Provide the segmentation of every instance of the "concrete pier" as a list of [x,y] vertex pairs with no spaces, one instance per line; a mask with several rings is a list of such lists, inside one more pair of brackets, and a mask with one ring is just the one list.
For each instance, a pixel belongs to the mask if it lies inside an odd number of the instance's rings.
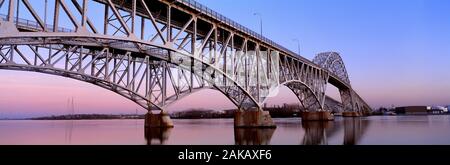
[[145,127],[148,128],[173,128],[174,126],[174,125],[168,113],[167,113],[163,111],[164,112],[162,112],[158,114],[154,114],[150,112],[145,115]]
[[343,112],[342,115],[344,117],[358,117],[362,116],[362,114],[358,112]]
[[330,121],[334,120],[334,115],[327,111],[319,111],[315,112],[302,112],[301,115],[302,121]]
[[268,111],[264,111],[256,108],[248,110],[239,110],[235,112],[234,122],[235,128],[276,128],[276,126],[271,117]]

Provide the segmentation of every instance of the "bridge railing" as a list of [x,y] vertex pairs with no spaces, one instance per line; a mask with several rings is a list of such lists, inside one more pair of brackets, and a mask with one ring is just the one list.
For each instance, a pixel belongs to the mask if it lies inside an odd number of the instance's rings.
[[[217,12],[216,12],[202,4],[197,2],[194,0],[176,0],[179,2],[198,11],[207,15],[208,16],[218,20],[227,25],[235,28],[255,38],[275,47],[289,54],[298,58],[304,59],[305,62],[310,62],[298,54],[282,46],[254,31],[228,18]],[[42,29],[38,23],[38,22],[25,19],[21,18],[14,17],[14,23],[19,27],[33,31],[42,31]],[[60,27],[58,27],[57,32],[73,32],[76,31],[71,29]],[[53,31],[53,25],[46,24],[47,31]],[[8,16],[0,13],[0,18],[6,21]],[[310,64],[315,64],[311,62]]]
[[282,50],[283,51],[288,53],[292,55],[296,55],[300,58],[300,54],[295,53],[288,49],[263,36],[236,22],[224,16],[219,13],[214,11],[202,4],[197,2],[194,0],[176,0],[179,2],[196,10],[207,15],[208,16],[218,20],[227,25],[235,28],[253,37]]
[[[21,18],[14,17],[13,22],[18,26],[29,30],[36,31],[42,31],[42,29],[38,22],[25,19]],[[59,27],[58,27],[58,32],[73,32],[75,31],[67,28]],[[3,21],[7,21],[7,15],[1,14],[0,13],[0,17]],[[47,24],[46,27],[48,30],[49,31],[53,31],[53,25],[51,25]]]

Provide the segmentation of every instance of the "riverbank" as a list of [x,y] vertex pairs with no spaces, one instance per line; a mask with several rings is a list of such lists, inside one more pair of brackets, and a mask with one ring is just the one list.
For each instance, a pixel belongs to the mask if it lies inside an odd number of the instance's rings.
[[[94,120],[105,119],[103,120],[112,119],[144,119],[144,114],[71,114],[67,115],[56,115],[39,117],[27,118],[24,119],[31,120]],[[222,110],[216,111],[218,110],[198,109],[189,109],[191,110],[173,112],[169,114],[172,119],[221,119],[234,118],[235,113],[237,109]],[[284,118],[299,117],[301,112],[298,109],[290,107],[277,107],[275,108],[272,107],[263,109],[269,112],[273,118]]]
[[144,115],[128,114],[118,114],[120,115],[114,114],[74,114],[72,115],[68,115],[48,116],[31,118],[26,118],[29,120],[96,120],[103,119],[101,120],[114,119],[144,119]]

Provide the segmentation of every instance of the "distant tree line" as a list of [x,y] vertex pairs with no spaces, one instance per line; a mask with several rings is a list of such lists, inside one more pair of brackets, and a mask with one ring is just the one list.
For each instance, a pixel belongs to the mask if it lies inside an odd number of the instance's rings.
[[[182,111],[173,112],[169,114],[171,118],[176,119],[193,119],[216,118],[234,118],[234,115],[237,109],[220,110],[200,109],[190,109]],[[32,120],[84,120],[107,119],[144,119],[145,115],[129,114],[122,114],[118,115],[110,114],[75,114],[71,115],[65,115],[40,117],[34,118],[29,118]],[[303,111],[301,104],[287,104],[271,106],[270,107],[266,104],[262,107],[264,111],[269,111],[270,115],[274,118],[299,117],[301,112]]]
[[144,117],[144,115],[129,114],[122,114],[118,115],[110,114],[75,114],[71,115],[62,115],[54,116],[56,115],[42,117],[30,118],[30,120],[89,120],[108,119],[143,119]]

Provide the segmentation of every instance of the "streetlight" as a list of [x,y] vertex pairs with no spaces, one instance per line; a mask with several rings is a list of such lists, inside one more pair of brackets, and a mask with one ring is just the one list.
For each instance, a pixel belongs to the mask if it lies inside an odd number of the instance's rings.
[[48,0],[45,0],[45,8],[44,21],[44,26],[47,27],[47,12]]
[[262,16],[260,13],[255,13],[253,15],[257,16],[255,15],[259,16],[260,20],[260,34],[262,38],[263,33],[263,29]]
[[298,39],[291,39],[296,42],[297,42],[298,50],[298,55],[300,55],[300,40]]

